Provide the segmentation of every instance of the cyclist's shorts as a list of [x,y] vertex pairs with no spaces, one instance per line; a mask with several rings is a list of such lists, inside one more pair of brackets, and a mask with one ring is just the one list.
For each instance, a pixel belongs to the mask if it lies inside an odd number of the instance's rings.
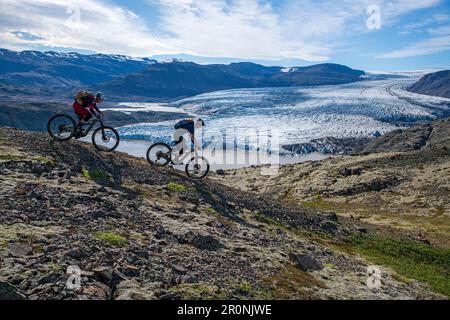
[[90,112],[82,106],[76,102],[73,105],[73,107],[74,111],[81,121],[82,120],[87,120],[92,116]]

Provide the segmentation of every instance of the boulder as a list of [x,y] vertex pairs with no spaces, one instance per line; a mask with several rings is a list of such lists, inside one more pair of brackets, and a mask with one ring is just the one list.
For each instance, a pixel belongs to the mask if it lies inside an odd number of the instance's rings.
[[143,287],[138,283],[134,281],[130,280],[120,282],[117,286],[114,296],[114,300],[154,300],[158,298],[155,295],[156,289],[162,285],[159,283],[153,283],[144,287]]
[[303,271],[314,271],[321,270],[324,268],[321,262],[310,256],[305,254],[297,254],[291,253],[290,256],[291,260]]
[[17,288],[8,282],[2,281],[0,279],[0,300],[25,300],[26,298]]

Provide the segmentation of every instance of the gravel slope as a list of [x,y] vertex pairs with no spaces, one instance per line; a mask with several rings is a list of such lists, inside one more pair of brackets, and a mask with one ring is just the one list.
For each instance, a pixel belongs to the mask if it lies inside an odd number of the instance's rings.
[[[402,282],[391,269],[382,268],[383,283],[380,289],[370,290],[366,285],[368,263],[359,256],[346,254],[327,244],[323,239],[339,239],[357,231],[357,227],[334,215],[303,208],[265,196],[234,189],[210,180],[199,182],[189,180],[175,171],[151,168],[143,160],[119,153],[104,154],[96,152],[90,145],[79,142],[61,144],[52,141],[45,135],[0,127],[0,299],[187,299],[216,298],[229,299],[410,299],[438,297],[417,281]],[[66,287],[67,269],[71,264],[81,268],[81,287],[72,291]]]

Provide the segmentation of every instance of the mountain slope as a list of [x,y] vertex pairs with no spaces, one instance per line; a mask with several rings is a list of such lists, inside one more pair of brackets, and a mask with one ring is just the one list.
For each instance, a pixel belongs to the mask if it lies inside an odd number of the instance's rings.
[[450,119],[436,121],[426,125],[419,125],[408,129],[391,132],[374,140],[359,153],[351,156],[338,156],[318,162],[285,166],[281,168],[281,174],[272,178],[260,177],[255,181],[259,169],[248,168],[232,171],[223,177],[218,177],[218,181],[225,181],[227,185],[238,185],[242,190],[253,191],[307,206],[333,210],[345,216],[353,216],[382,225],[389,225],[393,220],[397,221],[399,229],[409,229],[417,234],[426,234],[433,243],[450,246],[450,239],[444,234],[450,230],[450,187],[449,183],[450,169]]
[[340,219],[346,217],[351,219],[355,224],[366,223],[365,230],[378,230],[377,235],[356,250],[369,258],[375,263],[382,263],[392,267],[404,277],[427,281],[438,291],[450,296],[449,264],[443,268],[427,258],[429,253],[434,252],[448,262],[450,258],[450,133],[450,118],[401,131],[392,132],[375,140],[364,149],[364,155],[339,156],[321,161],[290,165],[281,167],[279,174],[273,177],[264,177],[260,175],[260,168],[248,168],[231,171],[211,179],[229,186],[236,186],[244,192],[254,192],[260,195],[283,201],[301,207],[336,213]]
[[138,59],[119,55],[106,55],[102,54],[86,55],[75,53],[65,53],[32,51],[14,52],[0,48],[0,94],[22,96],[22,92],[33,91],[36,95],[47,96],[70,97],[74,91],[80,88],[87,88],[104,91],[112,98],[119,100],[126,98],[133,100],[154,99],[170,99],[196,95],[196,94],[226,89],[241,88],[299,86],[326,85],[348,83],[362,80],[363,71],[354,70],[344,66],[332,64],[322,64],[305,67],[286,68],[278,67],[267,67],[252,63],[242,63],[202,65],[174,60],[163,64],[147,58]]
[[449,120],[435,121],[430,123],[417,125],[403,130],[395,130],[384,135],[366,145],[360,150],[356,150],[357,153],[375,153],[384,152],[388,150],[391,152],[407,152],[421,150],[428,150],[432,148],[447,150],[450,150],[450,129]]
[[[78,142],[58,143],[49,140],[45,135],[0,128],[0,291],[0,299],[14,298],[33,299],[255,299],[279,298],[286,299],[395,299],[440,298],[417,281],[404,282],[390,269],[382,268],[384,285],[377,290],[368,290],[366,286],[368,263],[359,257],[347,254],[328,243],[329,239],[336,241],[358,232],[357,228],[334,216],[275,201],[270,197],[255,196],[209,181],[191,181],[175,171],[152,168],[143,160],[115,152],[110,154],[98,153],[90,145]],[[67,267],[76,264],[82,271],[81,288],[74,290],[66,289]]]
[[443,97],[450,98],[450,70],[444,70],[446,71],[435,72],[437,73],[428,74],[421,78],[419,81],[409,88],[409,91],[416,93]]
[[0,83],[8,85],[33,86],[40,87],[51,87],[56,89],[60,89],[87,86],[111,80],[116,77],[139,71],[144,69],[156,61],[148,59],[136,59],[124,56],[116,55],[105,55],[101,54],[89,55],[84,55],[76,53],[68,53],[46,52],[30,51],[16,52],[3,49],[0,49]]
[[174,61],[170,63],[157,63],[138,73],[133,74],[99,85],[99,89],[111,95],[118,93],[131,96],[142,96],[155,98],[177,98],[196,95],[202,93],[227,89],[244,88],[271,87],[306,86],[339,84],[360,81],[364,72],[339,65],[329,64],[324,64],[306,67],[285,69],[280,67],[267,67],[251,63],[235,63],[228,65],[200,65],[189,62]]

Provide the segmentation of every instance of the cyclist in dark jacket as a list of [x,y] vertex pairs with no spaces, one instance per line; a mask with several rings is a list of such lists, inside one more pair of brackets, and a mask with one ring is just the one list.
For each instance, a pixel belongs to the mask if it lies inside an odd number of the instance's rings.
[[205,125],[204,120],[200,119],[195,120],[190,118],[179,121],[174,126],[175,130],[174,137],[175,145],[174,150],[178,150],[178,157],[173,160],[174,164],[178,164],[179,158],[184,154],[184,150],[190,150],[187,144],[184,140],[184,136],[186,133],[186,131],[189,132],[191,141],[195,146],[195,134],[196,130],[202,129]]

